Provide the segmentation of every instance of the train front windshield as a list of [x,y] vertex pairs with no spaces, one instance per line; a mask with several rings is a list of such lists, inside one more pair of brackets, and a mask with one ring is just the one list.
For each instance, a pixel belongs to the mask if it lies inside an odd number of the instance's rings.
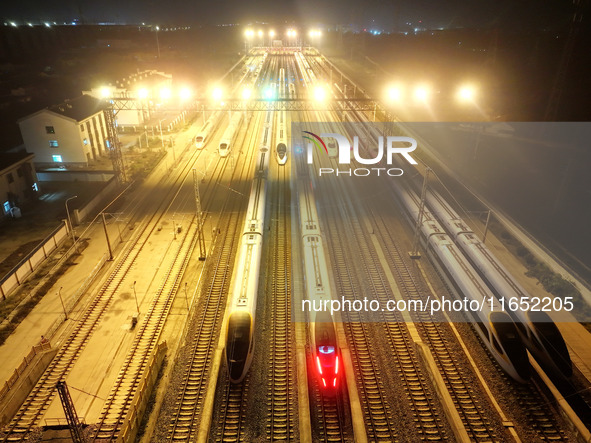
[[228,337],[226,347],[227,362],[229,366],[229,371],[232,379],[239,379],[242,373],[247,358],[250,345],[250,333],[251,321],[249,313],[235,313],[230,316],[228,324]]

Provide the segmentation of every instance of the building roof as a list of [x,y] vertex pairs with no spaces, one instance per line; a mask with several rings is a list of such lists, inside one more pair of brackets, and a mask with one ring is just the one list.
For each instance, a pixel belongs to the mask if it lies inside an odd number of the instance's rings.
[[12,153],[0,153],[0,173],[14,165],[19,163],[26,159],[29,160],[33,158],[34,154],[24,151],[20,152]]
[[67,100],[63,103],[49,107],[48,110],[50,111],[78,121],[81,121],[89,117],[106,108],[106,104],[104,100],[100,100],[87,95],[83,95],[75,99]]

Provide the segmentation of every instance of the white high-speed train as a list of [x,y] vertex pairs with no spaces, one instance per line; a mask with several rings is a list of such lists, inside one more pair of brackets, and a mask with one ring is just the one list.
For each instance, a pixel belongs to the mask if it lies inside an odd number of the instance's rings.
[[[521,339],[515,323],[507,313],[502,311],[501,305],[461,252],[425,206],[421,226],[421,241],[435,265],[458,298],[466,297],[471,300],[476,300],[483,309],[477,310],[468,310],[466,314],[474,324],[476,331],[494,358],[507,374],[517,381],[524,383],[529,379],[531,371],[526,349]],[[405,209],[411,225],[415,226],[419,213],[419,199],[414,192],[401,186],[396,186],[397,194]]]
[[235,111],[233,114],[229,124],[220,140],[219,145],[219,153],[221,157],[227,157],[230,151],[238,133],[238,130],[243,119],[244,113]]
[[[508,310],[509,299],[514,297],[520,300],[532,299],[527,292],[514,278],[500,262],[437,192],[432,191],[428,193],[427,202],[436,216],[451,235],[456,243],[499,299],[505,298],[505,306]],[[540,311],[522,310],[508,311],[515,323],[523,341],[527,348],[544,369],[568,377],[572,375],[572,365],[567,347],[561,334],[556,325],[551,319],[546,312]]]
[[[265,213],[267,177],[270,151],[267,145],[261,144],[258,153],[254,180],[252,184],[243,232],[240,242],[240,249],[237,255],[232,289],[230,294],[231,300],[227,325],[226,345],[224,349],[224,354],[230,382],[235,383],[240,383],[246,375],[252,362],[254,347],[254,337],[260,268]],[[270,138],[270,129],[266,124],[263,130],[263,137]]]
[[[299,214],[304,263],[306,298],[319,306],[332,299],[332,292],[325,257],[322,237],[319,226],[315,200],[312,191],[312,187],[307,177],[302,177],[298,182]],[[313,363],[320,386],[325,394],[335,394],[340,387],[340,380],[342,372],[341,352],[338,346],[335,326],[330,311],[310,311],[309,325],[310,337],[312,341],[312,351]]]
[[199,149],[203,148],[207,142],[209,137],[215,130],[219,122],[219,111],[215,111],[206,122],[201,129],[196,135],[194,140],[195,142],[195,148]]
[[278,112],[278,119],[276,137],[277,142],[276,147],[276,155],[277,161],[279,165],[285,165],[287,161],[287,131],[286,112],[282,110]]

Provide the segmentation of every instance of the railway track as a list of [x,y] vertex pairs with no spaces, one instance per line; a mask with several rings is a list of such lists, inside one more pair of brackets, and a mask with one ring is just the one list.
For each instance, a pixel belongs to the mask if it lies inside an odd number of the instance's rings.
[[[202,290],[201,298],[196,315],[193,336],[189,345],[189,361],[185,362],[185,368],[182,382],[174,407],[174,413],[169,425],[168,440],[179,441],[195,441],[199,428],[199,420],[201,416],[205,394],[206,382],[211,375],[210,372],[225,310],[228,292],[233,269],[237,242],[242,224],[244,201],[243,197],[248,193],[249,177],[248,173],[252,170],[252,157],[248,151],[246,157],[249,161],[241,163],[242,167],[234,180],[239,189],[229,188],[236,192],[230,192],[222,210],[220,235],[216,240],[216,247],[210,261],[214,263],[206,272],[204,281],[208,283]],[[252,138],[248,144],[249,149],[253,145]],[[251,137],[258,131],[251,131]]]
[[[422,339],[429,347],[467,432],[470,438],[476,441],[492,441],[500,439],[490,418],[490,412],[484,408],[472,385],[473,377],[468,377],[466,370],[461,368],[457,358],[453,358],[453,354],[443,329],[445,324],[435,323],[429,313],[418,310],[412,313],[414,324]],[[373,213],[373,219],[377,221],[377,231],[384,245],[384,250],[403,296],[408,300],[421,300],[426,299],[426,294],[414,276],[399,247],[395,242],[382,217]]]
[[[367,434],[369,440],[394,440],[401,437],[397,429],[392,406],[384,394],[384,383],[379,362],[372,344],[375,331],[371,324],[363,321],[359,313],[353,312],[345,318],[345,328],[355,368],[355,376],[362,401]],[[408,401],[409,415],[414,418],[416,437],[432,441],[446,438],[446,433],[434,401],[434,396],[427,384],[414,350],[414,343],[400,319],[393,313],[384,313],[383,329],[388,343],[395,356],[390,360],[401,378],[400,383]],[[326,217],[331,257],[339,294],[349,300],[364,299],[356,283],[362,279],[351,266],[351,257],[356,257],[357,263],[366,261],[368,252],[354,235],[345,235],[350,240],[345,243],[340,240],[344,235],[345,230],[338,221],[342,217],[333,210]],[[363,263],[365,277],[371,285],[372,296],[383,301],[392,297],[383,277],[379,275],[378,268]]]
[[115,440],[129,409],[130,403],[134,396],[149,359],[158,342],[166,320],[180,284],[183,275],[195,246],[198,233],[197,227],[192,225],[196,218],[193,219],[184,233],[178,246],[173,253],[173,259],[161,284],[153,299],[150,307],[139,329],[136,333],[132,346],[119,373],[115,384],[105,402],[94,436],[94,440]]
[[273,208],[271,224],[272,232],[270,236],[268,269],[266,291],[271,296],[266,299],[270,302],[268,311],[271,317],[271,354],[268,360],[266,402],[267,411],[266,430],[266,438],[270,441],[296,441],[296,433],[297,389],[296,385],[295,350],[292,345],[295,334],[291,320],[291,228],[289,207],[290,199],[288,165],[278,167],[278,179],[273,181],[277,185],[271,189],[271,203]]
[[146,198],[146,202],[158,202],[152,216],[148,217],[136,228],[136,232],[123,250],[112,271],[99,291],[91,300],[85,308],[79,320],[66,331],[66,337],[60,345],[58,352],[9,424],[2,431],[0,437],[2,441],[8,442],[25,440],[29,431],[33,428],[49,406],[55,395],[57,382],[64,379],[71,370],[118,291],[132,267],[135,263],[172,203],[177,188],[196,160],[198,154],[194,154],[177,176],[169,178],[166,186],[159,190],[160,195],[154,196],[150,199]]

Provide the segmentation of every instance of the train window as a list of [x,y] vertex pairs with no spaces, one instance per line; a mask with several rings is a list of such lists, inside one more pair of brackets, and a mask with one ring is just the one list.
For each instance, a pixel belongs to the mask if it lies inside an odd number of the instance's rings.
[[319,350],[320,353],[325,354],[330,354],[335,352],[335,350],[334,346],[319,346],[318,350]]

